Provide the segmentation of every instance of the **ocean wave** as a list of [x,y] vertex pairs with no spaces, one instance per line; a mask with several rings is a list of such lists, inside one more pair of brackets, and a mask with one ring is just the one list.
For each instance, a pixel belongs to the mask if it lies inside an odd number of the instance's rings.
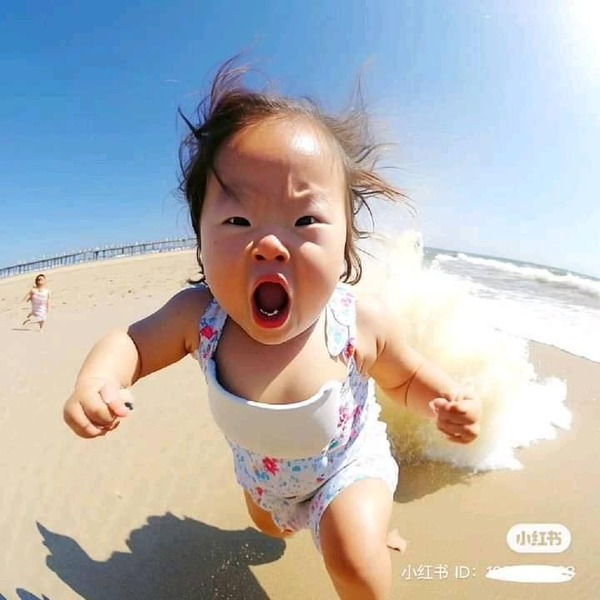
[[523,279],[529,279],[545,283],[562,286],[577,290],[591,296],[600,297],[600,281],[597,281],[568,273],[561,275],[555,274],[545,268],[537,267],[520,266],[512,263],[492,259],[488,259],[469,256],[463,253],[460,253],[455,256],[444,254],[437,254],[433,262],[444,262],[461,261],[476,265],[503,271],[517,276]]
[[533,301],[525,301],[517,295],[498,293],[494,295],[485,294],[486,290],[475,290],[483,306],[487,307],[487,313],[494,326],[500,330],[512,335],[560,348],[570,353],[600,363],[600,343],[588,332],[598,330],[600,325],[600,311],[582,311],[575,307],[566,307],[541,300]]
[[439,269],[422,268],[422,247],[416,243],[419,234],[410,232],[390,242],[379,263],[381,271],[371,284],[371,289],[394,311],[402,337],[412,347],[437,364],[465,387],[475,389],[485,407],[478,439],[470,445],[456,445],[439,435],[435,422],[421,418],[408,411],[397,411],[397,403],[378,390],[382,414],[396,456],[404,465],[424,459],[451,463],[456,466],[481,471],[503,468],[515,469],[523,467],[515,455],[515,450],[538,440],[553,439],[557,434],[556,428],[569,429],[572,416],[565,403],[567,393],[566,384],[555,378],[539,378],[530,360],[527,340],[497,330],[493,319],[495,306],[484,302],[474,294],[473,283]]

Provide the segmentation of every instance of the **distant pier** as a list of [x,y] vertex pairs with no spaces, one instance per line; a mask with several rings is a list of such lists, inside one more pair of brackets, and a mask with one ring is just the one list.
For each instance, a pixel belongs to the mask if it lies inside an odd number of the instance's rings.
[[159,241],[139,242],[120,245],[97,247],[85,250],[38,259],[6,267],[0,268],[0,278],[5,278],[29,272],[43,272],[56,267],[69,266],[87,262],[133,256],[159,252],[166,252],[179,250],[192,249],[196,247],[196,238],[181,238],[179,239],[168,239]]

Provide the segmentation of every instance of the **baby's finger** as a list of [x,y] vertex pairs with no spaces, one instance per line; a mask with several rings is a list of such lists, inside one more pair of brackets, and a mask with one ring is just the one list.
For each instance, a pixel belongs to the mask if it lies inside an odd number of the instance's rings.
[[124,407],[129,411],[133,410],[134,401],[134,397],[131,391],[127,388],[120,389],[120,399],[122,402]]
[[94,395],[88,395],[81,400],[81,407],[90,422],[91,422],[98,427],[109,427],[114,421],[115,417],[104,402],[99,401],[97,393],[92,394]]
[[450,412],[457,414],[465,414],[469,408],[463,400],[459,401],[458,400],[454,400],[447,405],[446,409]]
[[459,437],[461,441],[469,442],[476,438],[478,434],[478,427],[469,425],[461,425],[445,422],[447,423],[438,423],[438,429],[448,436],[455,437]]
[[455,403],[450,407],[450,412],[455,414],[468,415],[475,420],[481,412],[481,404],[479,399],[475,396],[471,397],[464,397]]
[[468,439],[467,439],[460,435],[450,435],[446,434],[446,439],[454,443],[457,443],[465,445],[467,444],[472,440]]
[[452,435],[457,434],[461,434],[464,430],[464,425],[456,424],[445,421],[446,422],[438,422],[437,426],[440,431],[446,434]]
[[113,383],[107,382],[102,387],[99,392],[102,399],[112,414],[121,417],[127,416],[128,412],[125,402],[132,402],[132,396],[128,389],[120,389],[120,387]]
[[438,409],[440,408],[444,408],[451,402],[445,398],[441,398],[436,398],[430,402],[430,406],[431,406]]
[[64,417],[65,421],[78,436],[85,438],[94,438],[105,434],[106,430],[92,423],[79,403],[73,403],[64,409]]
[[441,411],[445,409],[446,405],[450,402],[444,398],[436,398],[429,402],[429,406],[432,411],[437,414],[440,414]]
[[438,411],[438,421],[445,423],[453,424],[462,426],[472,424],[474,421],[472,417],[468,415],[454,411],[448,410],[446,411]]

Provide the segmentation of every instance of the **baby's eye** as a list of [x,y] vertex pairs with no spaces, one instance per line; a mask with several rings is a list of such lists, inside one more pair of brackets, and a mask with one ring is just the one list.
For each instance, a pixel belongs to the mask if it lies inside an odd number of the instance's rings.
[[314,224],[318,222],[316,218],[313,216],[303,216],[296,221],[295,225],[298,226],[304,226]]
[[235,216],[237,217],[232,217],[226,220],[224,224],[228,224],[240,226],[250,226],[250,222],[246,219],[242,217],[239,217]]

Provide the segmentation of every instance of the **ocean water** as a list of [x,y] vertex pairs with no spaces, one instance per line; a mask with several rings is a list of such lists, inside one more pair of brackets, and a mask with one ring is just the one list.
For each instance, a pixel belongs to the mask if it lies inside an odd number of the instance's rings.
[[600,362],[600,353],[594,331],[600,331],[600,282],[577,274],[520,262],[432,249],[424,250],[421,233],[408,230],[400,236],[381,236],[365,247],[373,257],[365,262],[364,292],[384,300],[391,310],[388,334],[401,336],[408,344],[449,374],[466,389],[472,389],[483,402],[480,436],[471,445],[453,444],[440,435],[434,422],[416,416],[410,411],[398,410],[397,403],[378,390],[378,396],[396,458],[403,464],[425,460],[448,462],[458,467],[480,470],[523,468],[515,450],[542,440],[552,440],[571,425],[574,406],[567,406],[567,382],[555,376],[540,377],[529,355],[529,340],[536,340]]
[[537,265],[519,261],[429,248],[424,251],[423,268],[437,270],[470,283],[471,291],[487,309],[488,317],[492,324],[500,330],[516,336],[554,346],[593,361],[600,362],[600,280],[587,276],[552,267]]

